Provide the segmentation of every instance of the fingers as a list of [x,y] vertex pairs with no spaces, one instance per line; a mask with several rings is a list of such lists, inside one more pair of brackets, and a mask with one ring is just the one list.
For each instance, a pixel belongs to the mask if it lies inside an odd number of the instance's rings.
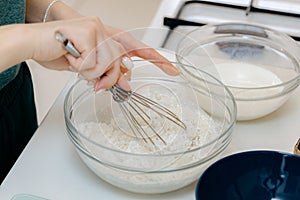
[[[116,84],[118,80],[122,86],[126,89],[130,89],[130,88],[125,78],[119,78],[120,74],[127,73],[133,66],[133,64],[129,57],[122,55],[125,51],[123,47],[118,43],[112,40],[107,39],[103,42],[97,46],[95,52],[104,52],[98,54],[95,59],[96,59],[96,64],[94,67],[90,67],[86,69],[70,67],[70,71],[79,71],[79,73],[82,77],[90,82],[90,81],[94,80],[94,90],[97,91],[101,89],[107,89]],[[77,61],[83,65],[86,62],[80,57],[73,57],[75,56],[67,53],[66,57],[71,63],[76,64]],[[122,56],[120,57],[120,53]]]
[[168,61],[168,59],[163,56],[155,50],[156,49],[151,48],[139,40],[138,40],[128,33],[114,28],[112,27],[106,26],[106,29],[111,33],[113,38],[124,46],[127,52],[128,50],[130,56],[136,56],[142,58],[146,60],[157,60],[166,61],[164,62],[159,62],[153,63],[156,65],[161,69],[167,74],[170,75],[175,76],[180,74],[179,70],[172,64]]
[[[87,50],[82,53],[80,57],[75,57],[72,55],[68,53],[65,56],[69,63],[72,67],[72,70],[80,73],[83,72],[88,71],[92,69],[96,66],[96,49],[91,47],[86,47],[91,50]],[[91,42],[94,43],[94,41]],[[92,80],[90,79],[89,79],[87,80]],[[83,73],[82,75],[84,75]]]
[[178,69],[172,64],[168,61],[168,59],[163,56],[157,52],[157,51],[152,48],[148,47],[144,47],[143,49],[138,49],[132,52],[132,55],[137,56],[139,57],[148,60],[161,61],[163,62],[155,62],[154,64],[167,74],[173,76],[179,75],[180,73]]
[[[79,52],[80,56],[75,56],[70,54],[70,52],[65,54],[65,56],[74,70],[79,72],[87,70],[96,66],[97,46],[99,42],[99,35],[102,35],[102,31],[101,27],[103,26],[101,22],[98,18],[94,17],[85,17],[78,19],[69,21],[69,26],[67,25],[59,27],[56,32],[62,33],[65,38],[70,42],[75,49]],[[62,46],[66,45],[64,40]]]
[[[104,28],[98,28],[101,27],[101,22],[99,20],[91,19],[86,19],[87,21],[91,21],[94,23],[88,22],[84,23],[85,29],[78,32],[78,35],[68,35],[72,34],[63,28],[60,29],[56,32],[62,33],[60,43],[64,46],[66,42],[71,43],[73,49],[77,52],[79,52],[79,56],[75,56],[70,52],[65,54],[65,57],[71,67],[69,69],[70,71],[74,71],[79,73],[83,78],[89,81],[97,80],[95,86],[95,90],[103,89],[107,89],[113,85],[117,82],[120,71],[121,63],[121,57],[125,54],[125,50],[122,45],[111,38],[107,37],[106,33]],[[123,61],[126,65],[131,64],[126,59]],[[122,67],[122,72],[127,73],[126,69]],[[67,47],[64,49],[68,51]]]
[[118,59],[114,62],[112,67],[99,79],[97,81],[94,86],[94,90],[97,91],[101,89],[107,89],[111,87],[115,84],[118,83],[122,88],[126,90],[130,90],[130,87],[128,83],[131,77],[131,70],[133,66],[133,64],[130,58],[126,56],[123,56],[122,59]]
[[[129,86],[124,75],[130,78],[130,72],[131,64],[130,59],[121,57],[126,57],[137,56],[146,60],[160,60],[167,61],[167,59],[156,51],[135,38],[130,33],[119,30],[111,35],[106,29],[100,20],[96,17],[85,17],[76,19],[56,21],[43,24],[36,28],[42,37],[35,46],[40,47],[40,46],[48,48],[40,48],[34,52],[33,59],[37,61],[44,62],[50,69],[68,70],[77,72],[89,81],[97,80],[95,86],[95,90],[106,89],[117,83],[129,89]],[[73,44],[80,54],[79,58],[68,53],[62,44],[56,41],[54,35],[57,31],[61,32]],[[169,62],[154,63],[165,72],[170,75],[178,75],[179,71]],[[109,28],[112,32],[114,32],[113,28]]]
[[132,63],[129,57],[132,56],[137,56],[146,60],[160,60],[163,62],[157,62],[153,63],[168,75],[177,76],[179,72],[176,67],[171,64],[168,60],[154,49],[137,40],[129,34],[124,32],[118,32],[121,34],[117,36],[108,37],[107,32],[98,18],[86,18],[81,21],[82,26],[74,35],[75,25],[71,30],[63,26],[58,30],[65,34],[66,38],[68,38],[80,53],[80,57],[76,57],[66,52],[65,57],[68,62],[69,62],[70,70],[78,72],[81,75],[88,81],[96,80],[94,87],[95,90],[106,89],[117,83],[126,88],[130,88],[126,80],[123,75],[127,75],[130,79],[130,68],[132,68]]
[[121,74],[119,80],[118,78],[117,84],[122,88],[127,91],[131,90],[131,89],[128,83],[128,79],[126,75],[125,76]]
[[114,62],[112,67],[107,71],[105,73],[100,79],[98,79],[94,86],[94,90],[97,91],[101,89],[107,89],[113,86],[117,82],[120,72],[120,61],[118,60]]
[[[112,85],[118,84],[121,88],[122,88],[127,91],[131,90],[131,88],[129,84],[128,85],[129,77],[128,79],[128,74],[124,74],[120,72],[119,77],[116,83]],[[110,82],[110,80],[108,80],[112,78],[112,77],[105,76],[102,78],[97,80],[95,84],[94,85],[94,91],[98,91],[105,88],[109,88],[112,86],[105,86],[106,82]],[[111,85],[109,84],[107,84],[107,85]]]
[[[105,39],[104,41],[100,42],[97,46],[95,51],[97,51],[95,61],[96,59],[96,63],[95,65],[88,68],[89,69],[81,70],[79,73],[83,76],[88,80],[92,80],[98,78],[103,74],[105,73],[113,67],[115,66],[114,63],[118,61],[120,64],[120,56],[123,55],[125,50],[122,46],[111,39]],[[120,66],[117,67],[120,68]],[[101,40],[103,39],[98,39]]]

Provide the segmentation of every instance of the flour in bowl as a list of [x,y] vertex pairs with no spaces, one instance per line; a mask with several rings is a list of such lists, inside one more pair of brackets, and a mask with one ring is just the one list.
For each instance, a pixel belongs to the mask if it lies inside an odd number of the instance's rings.
[[[105,119],[98,120],[101,122],[86,122],[78,125],[78,130],[85,136],[101,145],[124,152],[139,154],[163,154],[183,152],[196,148],[217,138],[222,130],[222,122],[211,118],[207,113],[198,106],[197,101],[185,102],[180,102],[176,96],[163,92],[159,92],[152,87],[152,90],[147,90],[147,95],[153,100],[167,107],[178,116],[180,116],[187,128],[186,130],[170,121],[162,117],[149,109],[145,111],[151,116],[151,124],[160,136],[161,136],[166,143],[165,145],[158,137],[154,135],[150,128],[145,125],[143,127],[147,133],[150,133],[155,145],[154,145],[148,141],[147,143],[140,137],[133,134],[121,111],[116,111],[111,115],[107,115]],[[118,106],[117,104],[113,104],[112,107]]]

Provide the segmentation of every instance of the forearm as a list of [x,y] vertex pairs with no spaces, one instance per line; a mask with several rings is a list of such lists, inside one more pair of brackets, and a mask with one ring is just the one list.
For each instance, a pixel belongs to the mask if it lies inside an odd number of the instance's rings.
[[[0,62],[0,72],[1,72],[16,64],[31,58],[32,51],[31,47],[30,42],[28,42],[33,40],[30,30],[28,29],[26,25],[19,24],[17,25],[9,25],[0,27],[0,53],[1,57]],[[21,35],[22,37],[19,36]]]
[[[47,8],[52,1],[53,0],[27,0],[26,3],[26,22],[31,23],[35,23],[42,22]],[[62,20],[76,18],[81,17],[81,15],[76,11],[61,1],[58,1],[52,5],[50,9],[47,17],[47,21]]]

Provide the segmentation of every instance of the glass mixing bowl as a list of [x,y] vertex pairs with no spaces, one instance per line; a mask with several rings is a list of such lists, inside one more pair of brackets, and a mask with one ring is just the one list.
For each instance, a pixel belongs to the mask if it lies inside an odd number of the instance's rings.
[[[155,143],[155,147],[152,143],[146,143],[140,138],[133,135],[124,120],[124,116],[119,109],[119,105],[113,99],[110,91],[102,90],[96,93],[82,80],[75,83],[67,93],[64,104],[65,121],[68,135],[85,164],[102,179],[118,187],[129,191],[141,193],[160,193],[172,191],[185,186],[195,181],[206,168],[213,162],[217,160],[230,141],[236,118],[236,106],[232,94],[222,83],[207,73],[197,70],[202,79],[195,81],[200,84],[195,85],[192,76],[182,75],[174,77],[166,75],[152,63],[163,61],[152,61],[138,60],[134,62],[130,84],[133,91],[148,97],[156,101],[175,112],[188,128],[184,129],[177,127],[163,118],[153,120],[158,132],[165,140],[166,144]],[[178,69],[191,67],[191,66],[173,63]]]
[[[299,56],[300,49],[297,43],[290,37],[282,33],[266,28],[254,25],[239,23],[223,23],[225,24],[209,25],[196,29],[187,34],[178,44],[176,52],[178,62],[192,65],[211,74],[223,82],[231,91],[237,103],[237,120],[250,120],[262,117],[276,110],[280,107],[287,101],[291,94],[299,85]],[[197,72],[193,69],[189,68],[184,68],[183,73],[197,76]]]

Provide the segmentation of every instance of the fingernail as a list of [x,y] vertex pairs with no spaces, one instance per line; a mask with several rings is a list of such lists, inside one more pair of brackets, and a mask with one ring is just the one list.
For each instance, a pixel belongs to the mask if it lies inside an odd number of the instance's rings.
[[122,63],[127,69],[131,70],[134,66],[132,60],[128,57],[123,57],[121,63],[122,61]]

